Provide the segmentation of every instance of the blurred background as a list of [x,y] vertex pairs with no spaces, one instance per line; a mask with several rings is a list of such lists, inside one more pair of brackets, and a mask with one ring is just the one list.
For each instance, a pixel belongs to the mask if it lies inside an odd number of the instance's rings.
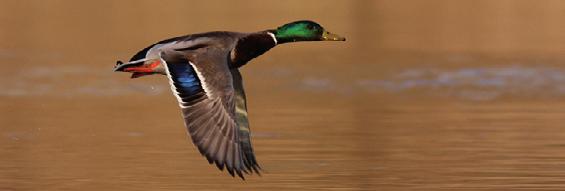
[[[563,65],[565,45],[565,1],[555,0],[360,0],[274,1],[252,0],[239,1],[123,0],[114,1],[28,0],[15,1],[1,0],[0,12],[0,157],[0,190],[374,190],[503,190],[507,189],[558,190],[565,188],[565,128],[565,69]],[[250,176],[244,182],[207,164],[187,137],[177,104],[164,76],[152,76],[131,80],[128,74],[111,72],[116,60],[127,60],[139,50],[160,40],[187,34],[219,30],[250,32],[275,28],[285,23],[305,19],[317,21],[330,31],[347,37],[347,42],[311,42],[280,45],[242,68],[247,93],[254,147],[258,159],[265,172],[263,176]]]

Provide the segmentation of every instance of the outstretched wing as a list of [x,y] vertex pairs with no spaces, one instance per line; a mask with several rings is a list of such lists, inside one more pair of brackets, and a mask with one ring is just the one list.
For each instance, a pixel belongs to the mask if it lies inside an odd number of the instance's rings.
[[[249,173],[254,171],[258,173],[258,167],[250,143],[246,114],[241,118],[240,112],[236,112],[236,108],[241,108],[241,103],[245,109],[245,97],[242,102],[237,100],[242,96],[235,87],[241,87],[241,84],[236,84],[226,60],[227,53],[215,51],[179,51],[169,50],[162,52],[161,56],[173,93],[179,102],[187,129],[194,143],[198,148],[201,154],[205,156],[210,163],[215,163],[220,170],[226,168],[233,177],[234,173],[243,178],[242,172]],[[248,131],[241,134],[242,127]]]
[[259,170],[261,169],[255,158],[251,142],[250,135],[250,131],[248,119],[247,107],[246,102],[246,98],[243,86],[243,81],[240,73],[238,69],[233,69],[231,70],[235,92],[235,113],[236,121],[238,125],[239,132],[240,146],[242,147],[244,158],[244,162],[247,168],[252,167],[250,168],[258,174],[260,174]]

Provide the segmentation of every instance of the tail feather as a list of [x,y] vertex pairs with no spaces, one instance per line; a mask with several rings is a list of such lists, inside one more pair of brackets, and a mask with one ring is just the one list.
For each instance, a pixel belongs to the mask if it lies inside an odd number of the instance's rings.
[[154,44],[152,45],[151,45],[145,48],[134,55],[130,60],[130,62],[138,60],[145,59],[147,55],[147,52],[156,45]]

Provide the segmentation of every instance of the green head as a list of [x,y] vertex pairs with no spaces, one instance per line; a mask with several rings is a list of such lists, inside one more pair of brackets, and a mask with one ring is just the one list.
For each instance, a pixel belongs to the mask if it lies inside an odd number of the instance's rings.
[[310,21],[305,20],[303,21],[298,21],[286,24],[282,26],[277,28],[274,32],[276,39],[279,44],[284,43],[290,42],[305,41],[345,41],[345,38],[335,34],[333,34],[325,30],[322,26],[317,23]]

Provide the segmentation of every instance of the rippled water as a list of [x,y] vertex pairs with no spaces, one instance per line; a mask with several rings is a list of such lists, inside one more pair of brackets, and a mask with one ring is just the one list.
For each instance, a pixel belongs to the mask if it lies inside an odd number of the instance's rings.
[[[0,64],[0,190],[352,190],[565,190],[565,71],[560,51],[565,41],[560,32],[564,28],[560,1],[392,1],[268,1],[251,0],[234,3],[218,1],[73,1],[3,1],[0,7]],[[255,31],[300,19],[318,20],[331,31],[348,37],[345,43],[301,43],[281,45],[245,66],[243,73],[248,98],[254,148],[259,162],[265,171],[262,176],[248,176],[245,182],[213,167],[199,154],[186,134],[178,106],[163,76],[152,76],[131,80],[127,74],[111,72],[115,61],[127,59],[138,50],[156,41],[181,34],[217,30]]]
[[[486,67],[468,67],[452,69],[432,68],[415,68],[407,69],[377,77],[372,79],[351,77],[346,81],[342,81],[326,77],[307,76],[298,78],[292,70],[279,68],[252,72],[260,72],[275,78],[285,79],[288,87],[296,87],[302,91],[357,94],[371,92],[382,92],[401,93],[413,90],[430,90],[436,92],[442,92],[443,96],[472,100],[491,100],[504,96],[509,96],[531,98],[542,96],[549,97],[561,97],[565,95],[565,70],[557,67],[531,67],[510,65],[508,66]],[[36,67],[24,68],[13,74],[8,74],[0,78],[1,96],[71,96],[75,95],[106,96],[128,95],[141,93],[151,95],[168,94],[169,88],[166,84],[153,81],[146,83],[129,83],[123,79],[111,77],[116,75],[108,70],[76,65],[77,66],[45,67]],[[85,75],[99,80],[69,85],[68,79],[78,80]],[[296,80],[288,81],[288,77]]]
[[251,176],[245,181],[233,178],[207,164],[187,138],[173,98],[167,96],[134,98],[124,97],[110,97],[82,99],[50,99],[39,101],[33,99],[9,98],[1,104],[3,119],[0,123],[0,153],[3,157],[0,167],[0,189],[5,190],[157,190],[213,190],[224,189],[237,190],[260,189],[285,190],[291,189],[310,190],[345,190],[466,189],[470,190],[485,189],[497,190],[504,189],[559,189],[565,186],[565,156],[562,151],[565,146],[565,132],[563,127],[565,111],[563,103],[521,103],[503,102],[475,103],[388,101],[365,102],[370,97],[330,97],[321,101],[294,97],[304,95],[315,96],[320,94],[303,93],[289,96],[296,101],[276,97],[277,103],[251,102],[253,138],[257,156],[265,171],[262,177]]

